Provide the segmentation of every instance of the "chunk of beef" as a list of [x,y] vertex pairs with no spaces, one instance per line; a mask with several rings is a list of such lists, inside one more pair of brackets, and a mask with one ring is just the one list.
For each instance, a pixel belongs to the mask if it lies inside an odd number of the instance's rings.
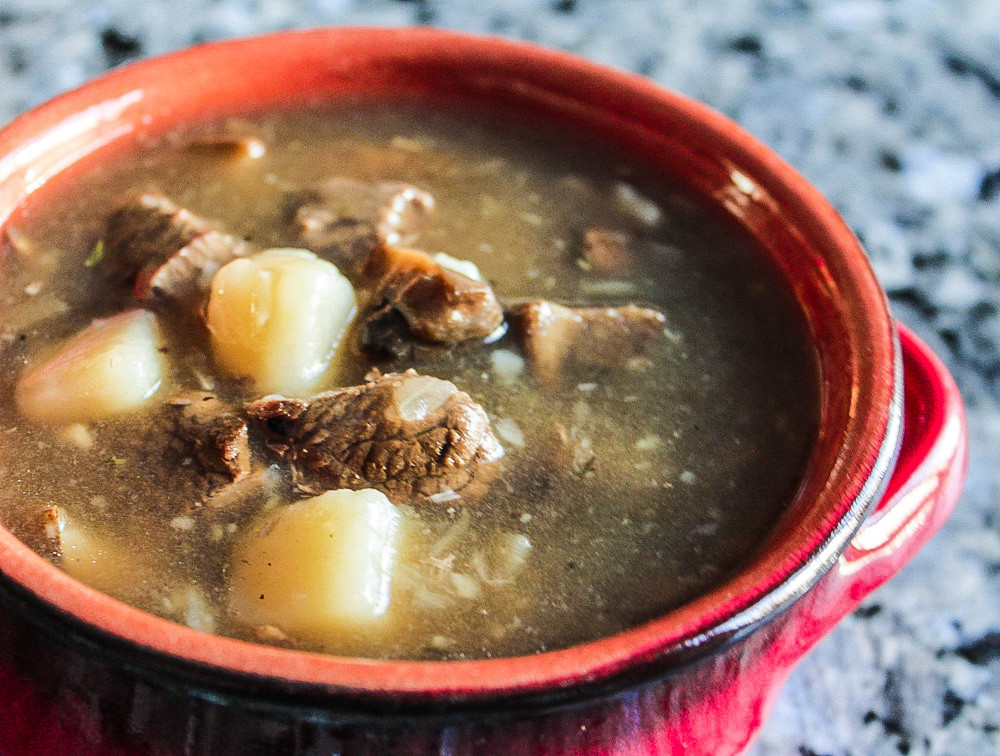
[[383,246],[375,254],[368,268],[370,277],[379,281],[362,318],[364,323],[363,347],[366,351],[378,353],[391,352],[391,344],[398,340],[401,331],[424,341],[446,344],[487,337],[503,324],[503,310],[488,283],[442,264],[424,252]]
[[159,194],[145,193],[120,208],[110,216],[104,237],[105,260],[102,265],[111,277],[123,281],[133,281],[135,294],[140,300],[190,303],[207,294],[213,275],[228,262],[251,251],[245,242],[214,227],[207,221]]
[[192,240],[173,254],[162,265],[145,267],[136,278],[135,293],[139,299],[180,302],[185,303],[196,302],[208,293],[214,274],[228,262],[249,252],[249,245],[222,231],[210,230]]
[[632,247],[635,241],[633,235],[625,231],[617,231],[604,228],[593,227],[585,230],[582,236],[579,250],[580,258],[586,268],[598,274],[615,275],[628,272],[634,266]]
[[248,422],[242,410],[221,400],[211,393],[202,391],[187,391],[171,398],[148,416],[143,440],[138,449],[120,449],[121,456],[139,463],[146,458],[163,461],[141,472],[144,482],[154,490],[160,487],[173,492],[169,500],[181,504],[164,515],[189,514],[231,486],[237,491],[251,486],[241,486],[260,470],[254,468]]
[[216,473],[236,482],[251,473],[251,454],[247,421],[235,408],[207,392],[190,391],[175,397],[167,402],[166,413],[167,433],[171,441],[169,445],[177,454],[195,459],[202,469],[209,473]]
[[541,381],[548,383],[555,382],[562,375],[564,366],[568,364],[614,369],[621,368],[634,358],[647,356],[663,335],[666,317],[654,308],[631,306],[599,308],[571,308],[543,300],[518,303],[510,308],[510,319],[527,358]]
[[356,489],[375,488],[385,493],[395,503],[425,503],[430,496],[453,491],[466,501],[478,499],[498,473],[503,450],[491,428],[486,412],[465,393],[458,390],[451,382],[409,371],[397,374],[371,374],[366,384],[322,393],[308,400],[266,397],[247,405],[250,416],[263,423],[272,448],[290,463],[296,483],[308,492],[345,488]]
[[503,312],[488,283],[444,264],[422,251],[406,249],[400,246],[412,240],[421,220],[435,207],[432,195],[405,183],[370,184],[347,178],[333,178],[320,186],[290,198],[290,218],[297,228],[300,243],[333,262],[353,283],[373,292],[364,316],[363,350],[382,356],[397,357],[408,348],[411,339],[443,344],[486,337],[503,324]]
[[336,264],[343,274],[353,279],[364,270],[370,254],[381,244],[396,244],[410,242],[424,217],[434,209],[433,195],[408,184],[391,182],[369,183],[336,176],[317,187],[289,197],[289,212],[302,244]]

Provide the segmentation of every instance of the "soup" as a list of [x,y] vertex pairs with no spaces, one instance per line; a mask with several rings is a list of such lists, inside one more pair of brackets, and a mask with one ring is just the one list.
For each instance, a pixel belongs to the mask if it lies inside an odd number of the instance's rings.
[[5,230],[2,279],[3,403],[0,414],[0,513],[13,532],[77,578],[147,611],[211,632],[308,650],[383,658],[457,659],[529,654],[593,640],[658,617],[716,586],[745,564],[779,520],[794,495],[818,427],[818,375],[807,328],[794,300],[744,229],[666,176],[652,175],[600,144],[470,110],[356,104],[233,118],[180,131],[55,187],[42,206],[29,205]]

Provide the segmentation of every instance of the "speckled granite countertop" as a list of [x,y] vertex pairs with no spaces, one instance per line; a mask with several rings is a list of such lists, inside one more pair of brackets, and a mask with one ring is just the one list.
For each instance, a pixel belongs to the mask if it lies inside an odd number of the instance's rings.
[[940,534],[898,576],[838,627],[795,671],[753,751],[753,756],[983,756],[1000,753],[1000,289],[1000,4],[992,0],[744,0],[721,3],[690,0],[180,0],[138,3],[127,0],[4,0],[0,5],[0,123],[116,65],[202,41],[287,28],[327,25],[430,25],[506,36],[569,50],[607,64],[638,72],[725,112],[779,152],[831,199],[866,245],[898,317],[931,344],[953,370],[967,403],[973,439],[968,485],[958,510]]

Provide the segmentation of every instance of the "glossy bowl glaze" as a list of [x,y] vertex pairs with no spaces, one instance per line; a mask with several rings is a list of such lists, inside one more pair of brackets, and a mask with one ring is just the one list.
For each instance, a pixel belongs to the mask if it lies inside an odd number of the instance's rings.
[[[16,218],[27,198],[43,202],[48,187],[178,125],[235,113],[345,99],[483,104],[604,140],[685,183],[738,219],[778,265],[809,323],[821,367],[822,429],[798,495],[768,542],[741,572],[708,594],[653,622],[596,642],[528,657],[464,662],[378,662],[298,652],[208,635],[143,613],[79,584],[0,529],[0,677],[9,700],[0,720],[0,750],[5,753],[322,754],[736,754],[753,738],[785,674],[821,635],[904,562],[942,522],[957,499],[966,458],[962,404],[947,372],[925,347],[895,325],[861,247],[827,202],[786,164],[725,117],[643,79],[538,47],[430,30],[341,29],[299,32],[207,45],[121,69],[22,116],[0,132],[0,226]],[[45,722],[43,729],[17,727],[16,721]]]

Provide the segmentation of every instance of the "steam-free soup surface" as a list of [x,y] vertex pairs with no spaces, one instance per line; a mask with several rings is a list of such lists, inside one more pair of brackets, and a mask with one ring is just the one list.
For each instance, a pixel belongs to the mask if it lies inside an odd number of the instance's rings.
[[[0,410],[0,515],[15,529],[52,504],[70,518],[84,558],[69,571],[145,610],[216,633],[342,654],[421,659],[487,657],[538,652],[601,637],[649,620],[711,589],[743,565],[780,518],[794,493],[816,429],[817,371],[801,315],[747,233],[665,178],[552,129],[520,127],[508,118],[443,109],[354,107],[234,119],[175,134],[58,186],[8,226],[2,265],[3,406]],[[648,353],[595,363],[571,358],[554,375],[541,376],[508,317],[508,332],[446,346],[417,343],[388,356],[363,351],[360,326],[349,327],[337,359],[315,391],[361,384],[372,366],[386,373],[408,370],[448,380],[482,407],[503,450],[499,473],[475,502],[443,491],[419,501],[391,502],[399,518],[387,605],[379,621],[299,633],[274,622],[247,621],[231,609],[241,543],[264,516],[321,493],[292,485],[288,466],[255,441],[255,464],[269,475],[265,489],[248,489],[246,506],[205,506],[211,494],[188,481],[184,464],[166,470],[149,413],[185,390],[207,390],[238,408],[261,397],[254,385],[220,371],[201,320],[157,311],[166,376],[143,411],[72,423],[34,422],[18,413],[11,396],[25,365],[98,319],[138,307],[128,286],[109,285],[100,244],[113,209],[141,191],[156,191],[258,249],[305,246],[287,224],[288,196],[333,177],[369,182],[405,182],[433,196],[435,208],[405,246],[474,263],[506,309],[530,299],[570,306],[655,308],[664,322]],[[580,249],[588,231],[596,228],[627,241],[621,267],[595,265]],[[218,146],[218,134],[253,135],[252,150]]]

